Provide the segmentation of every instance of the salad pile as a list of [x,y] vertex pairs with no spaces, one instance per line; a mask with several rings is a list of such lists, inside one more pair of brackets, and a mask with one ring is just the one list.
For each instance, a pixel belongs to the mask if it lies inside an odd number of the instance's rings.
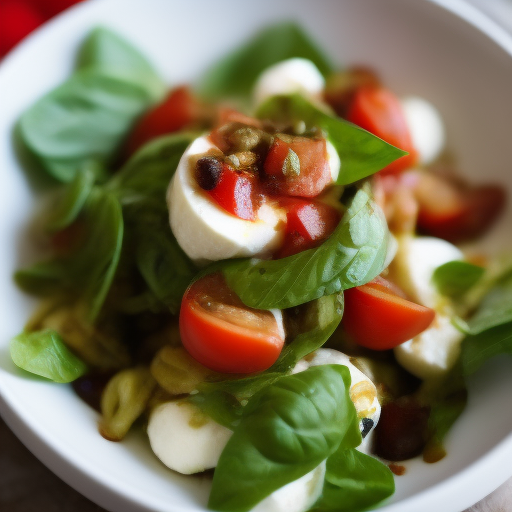
[[400,98],[382,84],[375,71],[360,66],[335,71],[329,60],[297,25],[285,23],[270,27],[213,66],[195,87],[179,86],[169,90],[145,57],[120,37],[104,28],[94,29],[81,46],[74,75],[27,110],[18,122],[17,135],[48,183],[48,200],[37,216],[35,241],[41,254],[40,261],[15,273],[15,280],[22,290],[41,297],[41,303],[22,333],[11,341],[12,360],[22,369],[59,383],[71,383],[77,394],[100,412],[99,431],[107,440],[120,441],[135,424],[145,427],[152,450],[171,469],[187,475],[214,469],[209,508],[220,511],[353,512],[375,506],[394,492],[394,476],[405,469],[395,463],[421,455],[429,463],[444,457],[443,439],[467,403],[465,379],[492,356],[512,351],[512,260],[480,255],[460,247],[486,234],[505,206],[506,194],[500,186],[471,184],[459,177],[443,154],[445,139],[442,117],[432,105],[420,97]]

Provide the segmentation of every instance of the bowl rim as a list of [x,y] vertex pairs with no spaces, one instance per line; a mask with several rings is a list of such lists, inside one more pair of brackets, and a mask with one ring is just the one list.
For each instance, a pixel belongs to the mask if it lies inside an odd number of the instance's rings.
[[[0,374],[0,414],[8,426],[28,449],[55,474],[66,483],[95,503],[108,509],[126,512],[158,511],[158,504],[149,497],[142,500],[140,494],[124,486],[105,472],[90,468],[74,458],[61,446],[48,436],[46,430],[33,428],[29,419],[24,410],[17,407],[4,386]],[[455,512],[471,505],[498,487],[512,475],[512,467],[509,463],[512,455],[512,432],[490,450],[467,467],[443,481],[398,502],[381,508],[382,512],[409,512],[421,503],[423,509],[428,502],[440,512]],[[420,0],[434,5],[454,15],[476,29],[512,57],[512,34],[495,21],[485,12],[464,0]],[[10,63],[16,60],[33,41],[52,31],[55,24],[62,23],[65,19],[79,15],[80,11],[94,9],[99,0],[91,0],[75,5],[65,11],[34,31],[5,56],[0,66],[0,79],[9,72]],[[192,508],[179,506],[173,510],[177,512],[191,512]],[[478,492],[471,490],[473,482],[479,482]],[[482,485],[481,474],[486,474],[487,485]],[[438,503],[449,503],[449,508],[440,507]],[[105,2],[118,0],[102,0]],[[457,494],[456,502],[453,495]]]

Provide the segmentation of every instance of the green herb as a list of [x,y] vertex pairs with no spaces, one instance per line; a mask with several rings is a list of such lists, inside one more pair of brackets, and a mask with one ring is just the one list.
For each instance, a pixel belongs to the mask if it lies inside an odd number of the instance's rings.
[[299,57],[311,60],[317,67],[322,74],[327,75],[333,71],[332,65],[302,29],[294,23],[287,22],[271,26],[263,30],[252,40],[211,67],[203,77],[199,86],[200,93],[205,97],[212,100],[229,97],[248,97],[257,78],[268,67],[281,61],[295,57]]
[[473,335],[477,335],[485,331],[504,324],[512,322],[512,274],[506,274],[497,280],[494,286],[483,299],[476,313],[468,322],[469,334]]
[[163,92],[163,87],[150,66],[136,50],[116,36],[102,28],[93,32],[84,43],[77,71],[63,84],[44,96],[22,115],[19,125],[21,137],[25,144],[38,159],[47,172],[59,181],[70,182],[79,170],[95,161],[105,164],[111,162],[128,131],[137,117],[153,103]]
[[275,490],[301,477],[311,471],[336,451],[348,433],[352,435],[357,425],[357,415],[349,396],[350,374],[346,366],[326,365],[309,369],[298,374],[284,377],[254,396],[245,407],[242,418],[222,453],[215,471],[209,505],[213,510],[241,512],[247,511]]
[[71,382],[87,372],[87,365],[68,350],[59,334],[51,330],[46,330],[28,333],[22,333],[13,339],[10,344],[10,352],[13,362],[19,367],[29,372],[60,383],[66,383]]
[[387,225],[381,210],[375,205],[365,190],[361,189],[356,194],[338,226],[329,239],[320,246],[279,260],[256,261],[252,259],[240,260],[226,263],[223,271],[229,286],[233,289],[245,304],[251,307],[262,309],[280,308],[285,309],[371,281],[382,272],[386,254],[388,234]]
[[47,229],[51,231],[58,231],[63,229],[72,224],[77,218],[84,207],[94,184],[97,173],[95,166],[85,166],[77,172],[72,181],[60,191],[60,200],[51,212],[51,216],[47,224]]
[[341,167],[337,181],[340,185],[350,184],[369,176],[382,169],[390,163],[403,156],[407,153],[391,145],[367,131],[340,118],[332,116],[317,108],[306,99],[297,94],[286,96],[275,96],[266,101],[258,110],[257,115],[261,118],[292,125],[300,121],[305,122],[308,129],[319,128],[323,130],[339,155],[341,163]]
[[91,322],[96,320],[114,278],[121,252],[124,229],[124,223],[120,204],[115,195],[95,186],[89,194],[81,216],[84,228],[79,246],[68,256],[57,257],[49,261],[38,263],[28,268],[16,272],[15,279],[19,286],[30,293],[43,294],[58,292],[72,292],[86,302]]
[[436,268],[432,277],[434,283],[441,294],[456,297],[463,295],[479,281],[485,272],[484,268],[472,264],[464,261],[451,261]]
[[103,27],[96,27],[89,35],[81,47],[77,61],[77,67],[81,70],[87,69],[104,74],[115,76],[125,81],[138,85],[149,93],[154,100],[160,99],[165,93],[166,85],[146,58],[134,47],[115,33]]
[[394,493],[395,487],[393,474],[387,466],[378,460],[354,449],[346,449],[342,447],[327,459],[326,472],[322,496],[310,510],[314,512],[357,512],[374,506]]

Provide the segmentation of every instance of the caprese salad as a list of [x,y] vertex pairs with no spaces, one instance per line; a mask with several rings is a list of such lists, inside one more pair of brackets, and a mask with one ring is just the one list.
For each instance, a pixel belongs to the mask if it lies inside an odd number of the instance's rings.
[[[442,116],[426,98],[398,96],[381,82],[375,70],[354,66],[337,71],[304,32],[292,23],[270,26],[247,45],[212,67],[196,87],[178,86],[169,90],[145,58],[127,42],[104,28],[95,29],[81,46],[76,73],[25,112],[17,125],[23,144],[53,181],[51,206],[38,218],[38,243],[46,258],[14,275],[21,289],[42,297],[41,305],[11,346],[12,359],[20,368],[57,382],[71,382],[77,394],[100,412],[99,431],[105,438],[119,442],[136,423],[144,425],[153,452],[170,470],[189,475],[214,470],[209,508],[220,511],[299,512],[357,511],[373,507],[394,493],[394,473],[405,471],[402,461],[421,455],[429,463],[443,458],[443,438],[466,405],[465,379],[491,355],[507,351],[512,325],[512,260],[464,251],[462,244],[487,234],[505,206],[506,194],[500,185],[467,183],[443,157],[446,136]],[[493,354],[484,348],[492,341]]]

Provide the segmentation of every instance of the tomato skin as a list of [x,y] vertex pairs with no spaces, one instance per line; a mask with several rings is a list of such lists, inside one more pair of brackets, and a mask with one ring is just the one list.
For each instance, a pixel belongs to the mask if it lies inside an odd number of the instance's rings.
[[415,165],[418,160],[418,154],[414,147],[408,124],[399,100],[393,93],[383,87],[373,86],[366,86],[357,90],[354,94],[346,116],[347,120],[363,128],[391,144],[410,153],[389,164],[379,172],[386,174],[399,173]]
[[428,328],[434,319],[436,311],[414,303],[402,297],[392,284],[381,278],[377,279],[365,285],[345,290],[345,308],[342,322],[346,332],[350,335],[357,344],[375,350],[387,350],[395,347],[419,334]]
[[145,114],[142,117],[137,123],[129,136],[126,148],[129,155],[133,154],[143,145],[150,140],[163,135],[175,132],[200,119],[202,108],[198,101],[193,95],[187,86],[182,86],[172,90],[163,102],[156,106]]
[[501,186],[485,185],[464,191],[454,191],[452,201],[444,204],[439,204],[434,196],[427,198],[422,194],[417,193],[419,205],[418,228],[422,231],[436,237],[442,238],[453,243],[460,243],[473,240],[486,233],[491,226],[504,209],[506,202],[506,193]]
[[[218,275],[210,275],[192,284],[185,293],[182,302],[179,321],[181,340],[186,350],[201,364],[215,371],[226,373],[252,373],[262,371],[270,367],[277,359],[283,347],[284,339],[271,312],[255,310],[244,306],[236,295],[230,292],[222,276]],[[215,308],[209,312],[204,306],[205,296],[210,304],[220,304],[220,311],[224,307],[233,310],[223,317],[215,314]],[[247,315],[248,320],[244,326],[244,315]],[[235,323],[228,321],[232,318]],[[250,319],[256,317],[256,321]]]
[[283,245],[274,256],[276,258],[281,258],[289,256],[308,249],[316,247],[332,233],[338,224],[341,218],[341,213],[335,208],[319,201],[313,201],[295,198],[281,198],[279,201],[280,206],[286,209],[287,221],[285,233],[285,239]]
[[249,173],[232,170],[228,165],[224,165],[217,185],[212,189],[207,192],[217,204],[229,213],[245,220],[255,221],[256,217],[256,207],[255,194],[257,186],[257,177]]
[[[280,195],[304,197],[314,197],[320,194],[332,181],[329,163],[327,157],[326,139],[311,139],[303,137],[292,137],[289,142],[276,137],[266,157],[264,164],[264,170],[266,177],[266,187],[273,193]],[[296,176],[283,174],[283,167],[290,149],[298,156],[300,164],[300,174]]]

